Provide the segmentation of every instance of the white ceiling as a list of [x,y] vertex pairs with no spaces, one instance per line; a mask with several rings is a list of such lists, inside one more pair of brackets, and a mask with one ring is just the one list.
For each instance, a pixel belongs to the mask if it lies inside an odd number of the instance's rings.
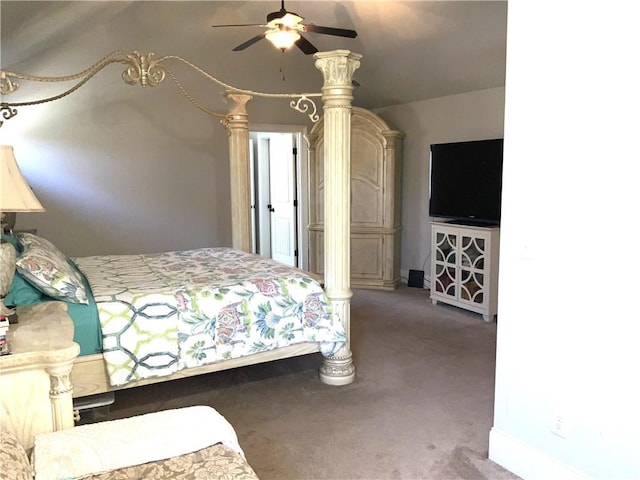
[[[263,23],[269,12],[280,10],[280,1],[120,1],[42,2],[1,0],[0,5],[2,35],[1,62],[3,69],[15,70],[54,49],[73,44],[74,38],[84,36],[93,39],[105,53],[118,49],[154,52],[158,55],[181,55],[215,76],[238,87],[269,92],[318,92],[322,75],[314,66],[313,58],[296,49],[282,53],[263,40],[241,52],[232,52],[232,48],[259,33],[262,29],[255,27],[211,28],[213,24]],[[320,50],[347,49],[363,55],[361,66],[353,77],[362,85],[355,90],[356,104],[369,109],[505,85],[505,70],[507,2],[503,1],[488,2],[480,1],[285,1],[285,7],[305,18],[305,23],[352,29],[358,32],[356,40],[310,33],[305,36]],[[79,59],[79,66],[88,66],[98,58],[91,57]],[[82,51],[75,50],[72,55],[82,57]]]

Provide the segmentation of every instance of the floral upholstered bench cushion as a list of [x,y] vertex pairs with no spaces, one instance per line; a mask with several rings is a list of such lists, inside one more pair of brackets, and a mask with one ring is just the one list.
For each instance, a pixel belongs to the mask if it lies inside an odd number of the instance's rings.
[[26,452],[24,448],[19,442],[12,432],[4,429],[0,429],[0,477],[4,480],[32,480],[33,476],[33,472]]
[[217,444],[195,452],[163,460],[125,468],[111,471],[106,473],[85,477],[86,480],[125,480],[149,478],[156,480],[199,480],[203,479],[212,480],[259,480],[252,468],[243,457],[233,450],[223,444]]

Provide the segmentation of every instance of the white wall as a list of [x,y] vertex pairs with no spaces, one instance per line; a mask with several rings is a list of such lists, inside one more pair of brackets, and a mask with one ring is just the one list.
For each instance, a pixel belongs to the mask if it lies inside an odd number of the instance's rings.
[[0,133],[3,143],[12,144],[20,166],[47,212],[40,214],[18,214],[16,228],[35,228],[71,256],[107,253],[131,253],[230,244],[230,212],[226,203],[221,204],[219,199],[229,195],[229,171],[226,151],[227,134],[217,122],[193,110],[176,96],[170,99],[160,91],[143,91],[122,85],[122,92],[99,95],[97,90],[121,79],[113,69],[71,97],[50,105],[21,109],[17,117],[5,123]]
[[[634,3],[617,1],[604,4],[565,2],[509,2],[505,129],[505,159],[501,245],[495,415],[489,457],[526,479],[640,479],[640,429],[638,383],[640,316],[637,305],[640,256],[636,253],[638,208],[640,204],[638,138],[638,113],[640,109],[640,77],[637,60],[640,35]],[[563,422],[564,438],[551,432],[557,420]]]
[[429,187],[429,157],[431,144],[439,143],[497,138],[503,138],[504,108],[504,87],[485,90],[444,97],[375,110],[392,128],[402,131],[405,135],[403,142],[402,228],[401,237],[401,274],[406,280],[408,269],[425,270],[425,276],[429,278],[431,242],[430,219],[428,215]]

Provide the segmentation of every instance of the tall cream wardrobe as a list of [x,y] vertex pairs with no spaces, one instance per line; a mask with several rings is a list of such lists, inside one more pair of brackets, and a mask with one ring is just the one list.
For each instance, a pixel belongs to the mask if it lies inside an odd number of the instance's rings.
[[[352,287],[388,289],[396,288],[400,280],[401,185],[402,181],[402,133],[392,129],[377,115],[365,109],[352,107],[351,162],[351,283]],[[313,128],[308,136],[310,181],[309,246],[310,251],[309,262],[311,271],[322,276],[324,268],[324,171],[323,152],[324,122],[322,118]]]

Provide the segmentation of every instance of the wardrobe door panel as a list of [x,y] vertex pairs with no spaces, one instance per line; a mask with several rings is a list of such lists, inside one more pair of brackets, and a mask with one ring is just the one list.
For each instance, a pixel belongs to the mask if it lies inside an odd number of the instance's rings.
[[[380,117],[362,108],[352,107],[352,117],[350,173],[351,198],[351,284],[355,287],[392,289],[399,283],[401,198],[401,133],[391,129]],[[313,128],[309,136],[310,186],[310,266],[314,273],[322,274],[324,253],[323,235],[324,223],[324,159],[323,118]]]

